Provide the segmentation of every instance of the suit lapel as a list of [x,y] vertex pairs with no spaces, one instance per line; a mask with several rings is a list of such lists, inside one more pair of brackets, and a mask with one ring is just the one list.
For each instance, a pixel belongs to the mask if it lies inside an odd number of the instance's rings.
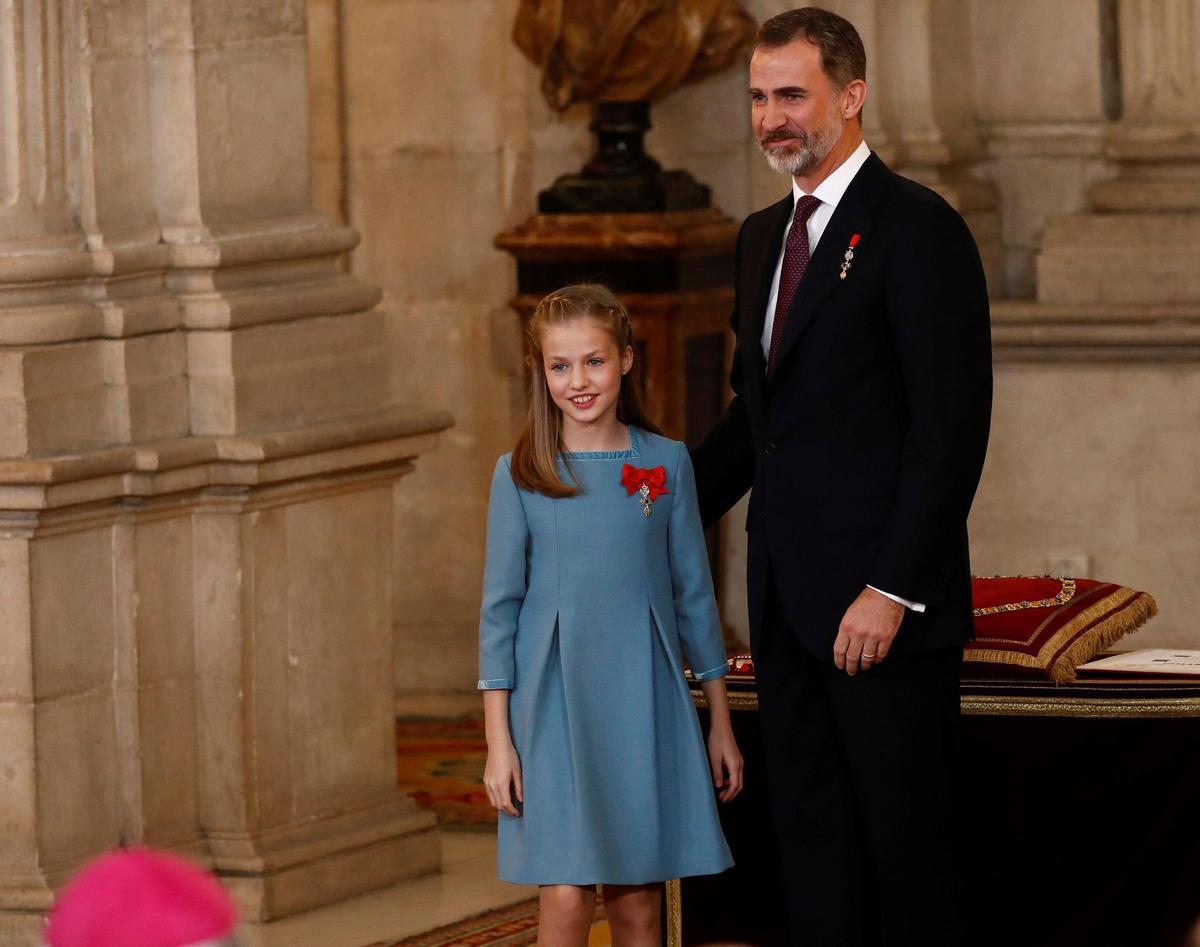
[[779,345],[772,379],[776,376],[787,356],[818,312],[844,281],[839,278],[841,264],[852,236],[858,233],[860,240],[855,253],[865,250],[874,224],[874,210],[886,191],[887,167],[872,153],[845,192],[821,237],[792,303]]

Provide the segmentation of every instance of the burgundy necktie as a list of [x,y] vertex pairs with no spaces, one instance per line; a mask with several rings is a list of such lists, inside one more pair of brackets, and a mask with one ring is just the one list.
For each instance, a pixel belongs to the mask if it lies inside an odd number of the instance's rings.
[[788,234],[781,271],[768,357],[768,374],[772,371],[789,309],[809,262],[810,252],[807,224],[808,219],[820,204],[820,200],[810,195],[805,195],[796,200],[791,227]]

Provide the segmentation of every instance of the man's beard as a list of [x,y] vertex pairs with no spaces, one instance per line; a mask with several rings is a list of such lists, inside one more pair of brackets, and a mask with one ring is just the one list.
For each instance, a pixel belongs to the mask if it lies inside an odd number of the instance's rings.
[[[840,129],[835,122],[831,121],[826,125],[816,128],[811,133],[790,132],[785,129],[775,133],[765,141],[760,140],[759,145],[773,171],[795,177],[808,174],[820,164],[831,152],[840,134]],[[799,141],[801,146],[798,150],[770,146],[789,140]]]

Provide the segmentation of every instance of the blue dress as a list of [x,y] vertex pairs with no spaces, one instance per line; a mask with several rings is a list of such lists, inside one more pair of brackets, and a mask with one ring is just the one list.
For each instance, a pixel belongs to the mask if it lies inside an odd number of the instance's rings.
[[[630,427],[630,450],[570,453],[559,457],[560,472],[582,489],[576,496],[558,499],[519,489],[512,480],[509,454],[497,461],[489,501],[486,563],[480,626],[480,689],[510,688],[509,728],[522,765],[524,800],[520,818],[499,813],[499,877],[518,884],[639,884],[723,871],[733,863],[720,826],[706,749],[683,672],[681,642],[696,677],[704,681],[727,672],[689,455],[683,444]],[[641,468],[665,467],[667,493],[659,496],[647,518],[637,494],[630,496],[620,482],[625,463]]]

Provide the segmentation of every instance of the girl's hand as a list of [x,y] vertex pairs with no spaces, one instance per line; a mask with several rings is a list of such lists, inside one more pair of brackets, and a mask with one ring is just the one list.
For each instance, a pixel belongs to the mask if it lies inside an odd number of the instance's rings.
[[484,774],[484,784],[490,802],[496,809],[514,817],[519,817],[520,813],[513,801],[523,803],[522,775],[519,759],[514,746],[510,742],[497,750],[489,749]]
[[708,741],[708,755],[715,788],[719,789],[718,798],[722,803],[728,802],[739,794],[743,787],[743,760],[730,727],[713,726],[710,730]]

